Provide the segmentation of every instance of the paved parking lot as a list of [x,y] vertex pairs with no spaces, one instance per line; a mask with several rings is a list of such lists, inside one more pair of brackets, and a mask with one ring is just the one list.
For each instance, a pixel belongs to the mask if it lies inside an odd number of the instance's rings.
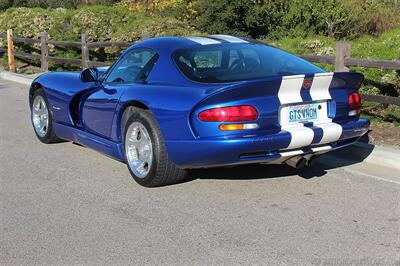
[[178,185],[154,189],[141,188],[131,178],[125,165],[86,148],[68,143],[45,145],[36,140],[30,124],[26,86],[0,80],[0,265],[33,264],[69,265],[82,264],[171,264],[188,265],[219,264],[223,265],[250,264],[277,265],[287,264],[342,265],[400,265],[400,173],[390,170],[364,165],[329,168],[320,163],[313,169],[298,173],[286,166],[250,166],[192,171],[190,181]]

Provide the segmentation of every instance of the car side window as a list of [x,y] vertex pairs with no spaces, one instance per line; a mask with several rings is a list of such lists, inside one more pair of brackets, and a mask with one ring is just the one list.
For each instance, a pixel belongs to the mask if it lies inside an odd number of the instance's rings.
[[[155,51],[147,49],[135,49],[126,54],[117,64],[111,71],[109,75],[105,78],[105,83],[121,84],[132,83],[140,81],[146,78],[149,71],[154,64],[158,56]],[[152,66],[149,69],[149,64]]]

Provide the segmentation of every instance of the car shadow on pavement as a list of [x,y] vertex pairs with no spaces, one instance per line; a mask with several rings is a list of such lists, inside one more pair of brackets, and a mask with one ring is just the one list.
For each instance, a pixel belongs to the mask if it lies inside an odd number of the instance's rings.
[[296,175],[300,176],[306,179],[323,176],[327,173],[322,166],[323,165],[317,164],[312,167],[306,167],[302,169],[298,170],[284,164],[282,165],[273,165],[253,164],[251,165],[246,165],[230,167],[223,167],[204,169],[199,169],[191,170],[188,175],[186,182],[191,181],[197,179],[211,179],[234,180],[268,179],[274,178],[278,178]]
[[330,169],[344,167],[351,165],[357,164],[362,162],[375,150],[375,145],[371,144],[368,144],[369,139],[367,134],[360,139],[358,143],[336,150],[321,156],[318,160],[319,164],[324,165],[325,169]]
[[278,178],[297,175],[305,179],[309,179],[324,176],[327,172],[327,170],[344,167],[362,162],[366,158],[370,155],[374,148],[374,145],[363,145],[363,147],[352,145],[340,149],[321,156],[313,166],[300,169],[293,168],[285,164],[279,165],[256,164],[235,166],[231,167],[223,167],[203,169],[196,169],[189,171],[188,178],[183,182],[187,182],[199,179],[211,179],[240,180],[265,179]]

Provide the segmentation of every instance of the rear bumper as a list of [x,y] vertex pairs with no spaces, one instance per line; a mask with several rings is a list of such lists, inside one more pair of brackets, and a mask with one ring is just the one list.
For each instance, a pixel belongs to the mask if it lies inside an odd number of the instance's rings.
[[228,137],[215,139],[199,139],[187,141],[178,140],[174,141],[166,141],[169,157],[175,164],[182,168],[196,168],[220,166],[240,164],[259,163],[281,163],[289,158],[297,155],[318,154],[323,153],[346,146],[355,142],[368,131],[370,123],[365,119],[339,124],[342,128],[342,132],[340,136],[337,140],[326,143],[321,143],[317,141],[322,139],[323,131],[317,127],[312,128],[315,137],[311,145],[289,150],[287,148],[291,140],[292,136],[289,132],[283,130],[278,132],[262,135],[251,135]]

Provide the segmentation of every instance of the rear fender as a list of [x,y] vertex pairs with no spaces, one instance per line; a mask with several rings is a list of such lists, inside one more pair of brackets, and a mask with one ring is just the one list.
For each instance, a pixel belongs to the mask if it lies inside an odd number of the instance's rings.
[[196,87],[182,86],[178,84],[149,84],[137,85],[134,89],[126,90],[121,97],[119,105],[117,107],[114,119],[112,133],[112,139],[118,142],[122,142],[122,116],[127,107],[134,103],[139,103],[147,108],[153,115],[161,129],[161,132],[165,140],[193,140],[194,136],[190,127],[189,118],[193,108],[196,104],[207,96],[206,90]]

